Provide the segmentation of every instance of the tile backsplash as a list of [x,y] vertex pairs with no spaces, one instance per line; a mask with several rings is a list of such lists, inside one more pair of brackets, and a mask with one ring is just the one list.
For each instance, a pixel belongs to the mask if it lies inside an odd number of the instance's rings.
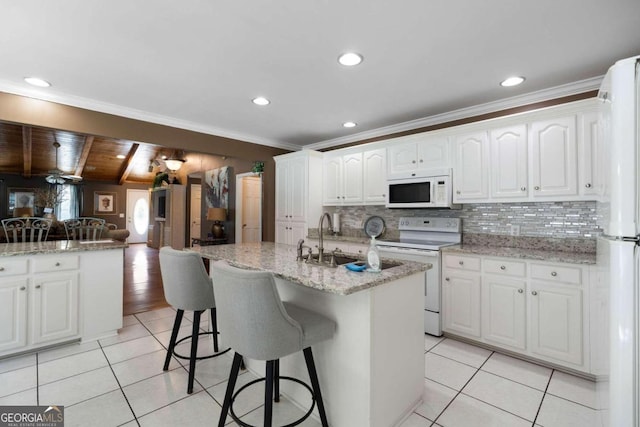
[[596,223],[596,202],[588,201],[573,202],[510,203],[466,204],[458,210],[420,209],[388,209],[382,206],[359,206],[325,207],[325,211],[340,213],[341,231],[343,235],[356,237],[364,235],[361,231],[365,220],[372,215],[381,216],[386,222],[387,236],[392,237],[397,231],[399,217],[405,216],[462,217],[463,233],[474,234],[511,235],[512,225],[519,226],[519,235],[531,237],[596,239],[602,231]]

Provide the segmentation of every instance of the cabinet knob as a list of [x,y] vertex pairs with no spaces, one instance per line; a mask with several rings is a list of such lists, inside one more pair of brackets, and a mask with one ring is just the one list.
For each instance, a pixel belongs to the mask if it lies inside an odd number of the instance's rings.
[[416,174],[414,173],[412,173],[411,176],[416,176]]
[[586,189],[587,188],[591,188],[592,187],[591,183],[586,183],[588,184],[585,184]]
[[36,289],[40,289],[41,287],[41,285],[36,285],[35,287]]
[[500,265],[500,269],[504,271],[505,269],[506,271],[506,266],[502,265],[501,267]]
[[56,262],[55,265],[57,267],[61,266],[60,265],[60,262]]
[[530,293],[534,296],[538,295],[537,294],[537,291],[533,291]]
[[0,267],[0,272],[5,271],[5,268],[4,267]]
[[518,289],[518,293],[523,293],[523,289]]
[[457,189],[456,194],[460,195],[458,194],[460,194],[462,193],[458,190]]
[[26,290],[26,288],[27,287],[23,286],[21,287],[20,288],[21,292],[22,291]]
[[551,276],[555,277],[556,275],[557,277],[557,272],[553,271],[552,273],[551,271]]
[[450,281],[450,279],[451,278],[447,277],[446,276],[445,281]]
[[535,186],[534,189],[536,190],[540,190],[540,187],[539,186]]
[[423,159],[420,159],[419,162],[422,163],[423,163]]
[[382,194],[382,197],[386,197],[386,194]]
[[414,160],[412,160],[412,164],[415,164],[417,162]]
[[462,261],[463,260],[459,261],[459,265],[463,265],[465,263]]
[[524,187],[521,187],[521,191],[526,191],[526,187],[522,186]]

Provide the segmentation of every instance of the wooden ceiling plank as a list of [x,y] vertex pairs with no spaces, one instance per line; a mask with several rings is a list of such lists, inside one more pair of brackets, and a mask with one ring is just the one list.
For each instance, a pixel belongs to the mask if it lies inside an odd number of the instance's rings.
[[32,174],[32,128],[29,126],[22,126],[23,153],[23,176],[26,178],[30,178]]
[[74,175],[81,176],[83,172],[86,165],[89,154],[94,141],[94,136],[88,135],[90,136],[86,136],[83,145],[82,152],[78,161],[76,169]]
[[127,179],[135,164],[133,161],[134,156],[139,147],[139,144],[133,143],[128,153],[126,158],[123,163],[123,167],[122,167],[118,183],[121,185],[126,182]]

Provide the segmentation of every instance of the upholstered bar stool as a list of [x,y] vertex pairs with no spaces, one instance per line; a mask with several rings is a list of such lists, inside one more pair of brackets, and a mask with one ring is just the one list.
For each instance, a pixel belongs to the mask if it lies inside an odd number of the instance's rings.
[[[233,267],[221,260],[211,266],[214,285],[214,293],[219,306],[219,325],[230,345],[235,353],[218,427],[224,427],[228,412],[240,426],[250,426],[239,420],[233,410],[233,401],[240,392],[259,381],[265,381],[265,401],[264,426],[268,427],[272,425],[273,400],[279,401],[279,383],[281,379],[292,381],[302,385],[312,394],[312,406],[305,415],[287,426],[294,426],[304,421],[311,413],[316,404],[323,427],[328,425],[312,352],[311,345],[333,337],[336,326],[333,321],[321,315],[286,302],[281,301],[273,275],[269,273],[245,270]],[[312,387],[295,378],[280,376],[279,369],[279,359],[299,351],[303,351]],[[266,361],[266,374],[264,378],[250,382],[234,393],[235,384],[243,357]]]
[[[219,356],[231,350],[228,348],[220,353],[218,346],[218,333],[216,319],[216,307],[211,279],[207,274],[202,260],[198,254],[175,250],[168,246],[160,249],[159,256],[161,273],[165,298],[170,305],[177,310],[169,345],[163,369],[168,370],[171,356],[190,360],[187,392],[191,394],[193,390],[196,361]],[[206,356],[197,357],[198,341],[199,336],[209,334],[213,335],[214,354]],[[185,310],[194,311],[191,335],[176,341]],[[201,314],[207,309],[211,309],[211,332],[199,332]],[[187,339],[191,339],[191,351],[189,357],[178,354],[174,351],[176,346]]]

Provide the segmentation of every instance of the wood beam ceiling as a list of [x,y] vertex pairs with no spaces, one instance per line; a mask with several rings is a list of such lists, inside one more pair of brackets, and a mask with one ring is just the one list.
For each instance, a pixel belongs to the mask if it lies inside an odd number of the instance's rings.
[[83,145],[82,152],[78,161],[76,169],[73,175],[82,176],[83,172],[93,144],[94,140],[94,136],[86,136]]
[[126,182],[127,179],[132,170],[135,163],[133,161],[134,156],[139,147],[139,144],[133,143],[129,151],[121,169],[120,176],[118,182],[121,185]]
[[32,173],[32,131],[31,127],[27,126],[22,126],[23,158],[23,176],[26,178],[30,178]]

